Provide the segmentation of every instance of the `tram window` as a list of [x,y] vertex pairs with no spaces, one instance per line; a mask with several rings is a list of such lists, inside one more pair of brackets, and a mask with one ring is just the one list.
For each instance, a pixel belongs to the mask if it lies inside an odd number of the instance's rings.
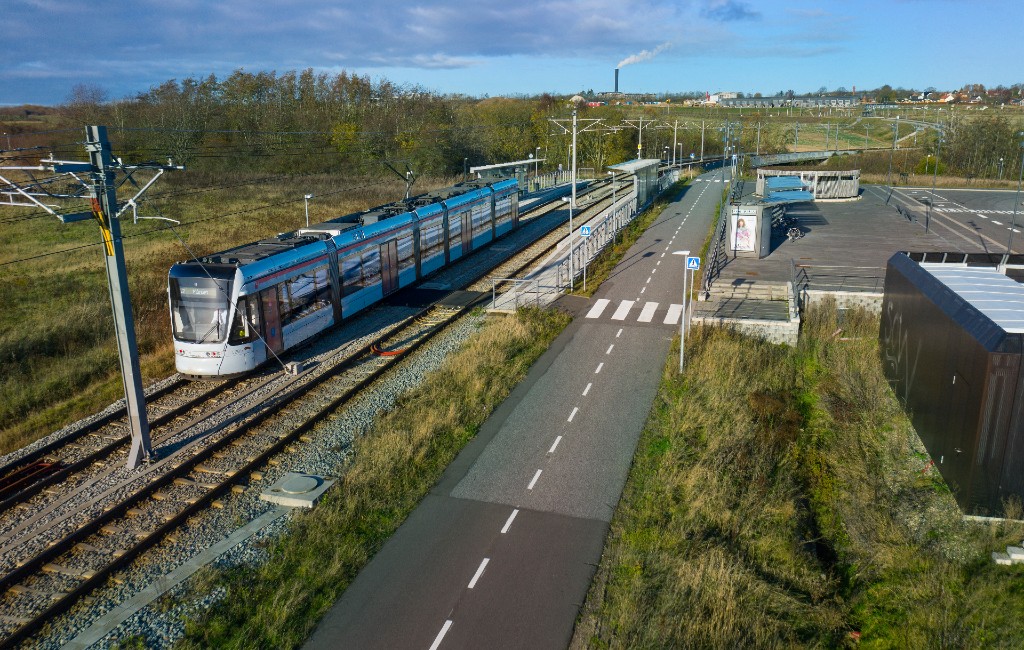
[[472,215],[473,233],[477,234],[489,229],[491,227],[489,205],[485,204],[475,206],[472,210]]
[[413,238],[411,234],[400,236],[397,244],[399,269],[407,269],[415,264],[413,245]]
[[252,342],[256,339],[260,326],[260,313],[258,295],[253,295],[240,297],[236,305],[236,310],[229,336],[229,345],[235,345]]
[[307,271],[279,285],[279,299],[281,303],[281,319],[283,325],[312,313],[330,304],[330,292],[327,266],[325,265]]
[[449,217],[449,237],[454,242],[461,235],[461,215],[457,214],[451,214]]
[[171,278],[169,287],[171,303],[173,336],[176,340],[195,343],[223,342],[227,334],[227,319],[230,303],[231,281],[202,278]]
[[439,221],[421,227],[421,256],[424,258],[430,257],[442,250],[443,246],[443,236],[441,222]]
[[357,253],[349,256],[340,260],[343,295],[349,295],[358,291],[363,288],[361,256]]
[[380,282],[380,257],[379,250],[371,250],[363,253],[362,258],[362,286],[370,286]]

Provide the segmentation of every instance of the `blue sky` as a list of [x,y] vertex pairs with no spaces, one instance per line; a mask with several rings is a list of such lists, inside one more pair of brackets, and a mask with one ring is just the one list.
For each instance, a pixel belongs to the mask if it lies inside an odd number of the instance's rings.
[[214,73],[222,78],[235,69],[348,71],[437,91],[482,96],[610,90],[615,64],[643,53],[657,54],[621,68],[620,89],[626,92],[740,91],[772,94],[785,89],[811,93],[822,86],[866,89],[886,84],[902,87],[952,89],[972,82],[991,86],[1023,82],[1024,0],[846,0],[842,2],[799,0],[477,0],[470,2],[438,0],[3,0],[0,48],[0,104],[61,103],[78,83],[102,88],[110,98],[128,97],[166,80]]

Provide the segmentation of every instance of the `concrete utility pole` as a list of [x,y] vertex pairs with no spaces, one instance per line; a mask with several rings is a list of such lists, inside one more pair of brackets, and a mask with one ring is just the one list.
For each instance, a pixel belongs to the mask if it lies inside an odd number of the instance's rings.
[[[640,118],[637,120],[623,120],[624,123],[638,129],[639,133],[638,138],[637,157],[638,161],[642,156],[642,135],[644,123],[644,118]],[[655,120],[646,121],[648,125],[652,124]]]
[[[67,214],[59,213],[34,198],[38,194],[20,189],[16,190],[35,204],[67,223],[94,219],[99,225],[102,237],[105,263],[131,434],[131,444],[127,464],[130,470],[153,458],[134,327],[120,226],[120,216],[129,208],[135,208],[137,200],[164,171],[185,169],[181,166],[149,164],[137,165],[124,165],[119,159],[115,162],[112,156],[105,126],[87,126],[85,148],[89,155],[89,162],[74,162],[49,159],[41,161],[40,167],[18,169],[50,170],[56,173],[68,173],[80,180],[79,174],[88,174],[91,183],[82,182],[90,197],[91,211]],[[117,200],[117,189],[120,185],[114,180],[118,171],[124,173],[128,181],[138,170],[152,170],[158,173],[135,196],[119,207]]]
[[678,118],[674,122],[674,126],[673,128],[674,132],[673,136],[672,159],[672,166],[674,167],[676,164],[677,137],[678,123]]
[[[595,130],[601,123],[603,119],[592,119],[578,120],[577,111],[573,110],[571,122],[571,129],[561,123],[568,120],[549,118],[549,120],[560,128],[567,134],[571,132],[572,138],[571,161],[571,197],[569,207],[569,257],[570,277],[569,281],[570,293],[574,280],[573,247],[573,212],[576,208],[576,186],[577,182],[576,167],[576,147],[578,130],[582,131]],[[579,121],[586,122],[584,128],[578,129]]]
[[700,160],[703,165],[704,152],[705,134],[705,120],[702,120],[701,133],[701,141]]

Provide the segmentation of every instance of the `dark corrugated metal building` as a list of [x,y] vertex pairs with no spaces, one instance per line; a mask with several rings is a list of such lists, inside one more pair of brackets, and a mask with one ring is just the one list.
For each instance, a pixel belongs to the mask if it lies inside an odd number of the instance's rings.
[[880,336],[885,373],[896,394],[904,403],[919,436],[965,513],[1000,517],[1005,499],[1014,495],[1024,500],[1024,367],[1024,286],[1006,275],[996,266],[918,262],[899,252],[888,261]]

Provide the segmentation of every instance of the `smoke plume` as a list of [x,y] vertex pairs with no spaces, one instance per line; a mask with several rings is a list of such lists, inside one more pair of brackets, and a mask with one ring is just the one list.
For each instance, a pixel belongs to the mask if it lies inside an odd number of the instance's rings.
[[666,42],[651,50],[643,50],[636,54],[630,55],[618,63],[617,68],[621,68],[633,64],[644,62],[653,58],[667,49],[672,46],[670,42]]

